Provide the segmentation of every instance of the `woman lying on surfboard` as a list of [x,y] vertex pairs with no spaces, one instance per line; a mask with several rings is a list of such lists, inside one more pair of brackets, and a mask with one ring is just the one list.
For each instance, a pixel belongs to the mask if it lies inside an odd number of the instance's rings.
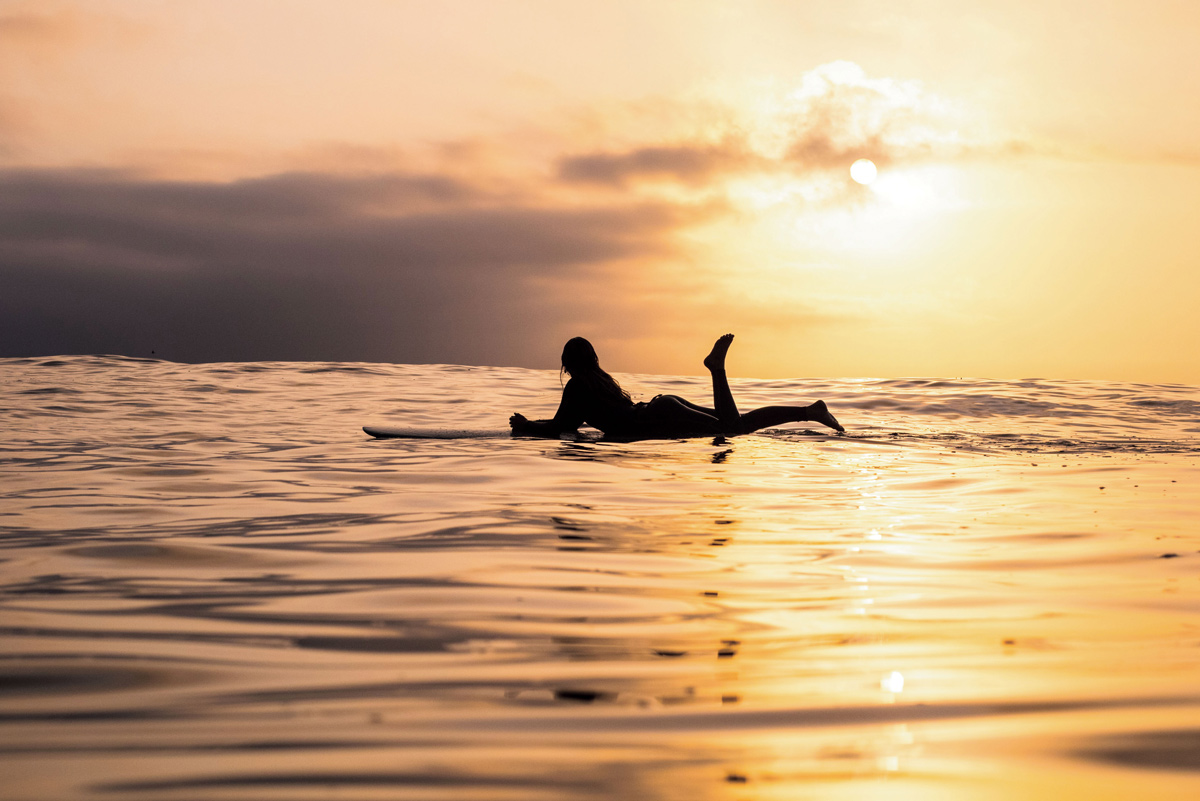
[[707,435],[735,435],[792,422],[816,422],[841,432],[843,428],[820,400],[809,406],[770,406],[739,414],[726,378],[725,357],[734,336],[726,333],[718,339],[703,364],[711,372],[715,409],[698,406],[676,395],[660,395],[648,402],[634,403],[627,392],[599,365],[597,354],[588,340],[577,336],[567,342],[562,353],[562,369],[570,375],[554,418],[546,420],[529,420],[519,413],[512,414],[509,422],[515,435],[554,437],[574,431],[584,422],[614,438],[628,439]]

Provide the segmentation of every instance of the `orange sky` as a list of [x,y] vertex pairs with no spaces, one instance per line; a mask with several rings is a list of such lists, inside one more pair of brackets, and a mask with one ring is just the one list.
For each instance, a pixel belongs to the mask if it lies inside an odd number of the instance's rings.
[[[0,2],[0,270],[3,355],[105,351],[190,360],[285,358],[477,363],[553,367],[566,336],[588,335],[615,372],[694,372],[716,333],[738,332],[731,371],[755,376],[1049,376],[1200,383],[1197,256],[1191,222],[1199,217],[1200,6],[1189,2],[605,2],[136,2]],[[849,180],[848,165],[862,156],[879,164],[879,179],[867,188]]]

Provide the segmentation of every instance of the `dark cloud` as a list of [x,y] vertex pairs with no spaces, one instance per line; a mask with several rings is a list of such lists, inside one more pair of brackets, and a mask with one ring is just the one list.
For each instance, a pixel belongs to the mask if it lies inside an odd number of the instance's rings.
[[569,157],[560,162],[559,173],[564,180],[588,182],[621,186],[634,179],[654,178],[675,180],[686,184],[702,184],[717,175],[748,170],[763,161],[738,143],[726,143],[721,145],[693,144],[638,148],[620,153],[594,153]]
[[618,207],[552,208],[531,202],[496,204],[476,188],[441,176],[399,174],[362,178],[292,173],[224,184],[149,180],[115,171],[0,171],[0,356],[88,353],[151,354],[183,361],[315,359],[524,364],[545,349],[539,338],[579,313],[580,304],[558,306],[546,287],[585,282],[614,260],[668,253],[668,234],[695,221],[701,212],[662,204],[632,203]]
[[559,177],[567,181],[600,184],[621,188],[639,181],[671,181],[695,187],[730,176],[760,173],[788,173],[800,176],[824,170],[843,170],[858,158],[870,158],[881,166],[906,158],[911,160],[929,155],[930,148],[921,146],[897,147],[878,134],[850,139],[838,136],[835,131],[820,125],[813,125],[796,133],[781,157],[773,158],[756,153],[742,145],[730,144],[716,146],[684,144],[637,148],[623,152],[606,152],[576,155],[563,159],[559,165]]
[[865,140],[846,143],[837,141],[826,132],[819,129],[807,132],[794,140],[787,150],[786,159],[801,171],[820,169],[845,169],[848,165],[861,158],[868,158],[882,166],[894,160],[896,156],[893,148],[886,146],[876,135]]

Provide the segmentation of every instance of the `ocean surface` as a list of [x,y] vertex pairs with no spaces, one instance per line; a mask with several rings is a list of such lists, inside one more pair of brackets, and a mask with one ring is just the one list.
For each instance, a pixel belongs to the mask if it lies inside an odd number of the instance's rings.
[[[740,407],[824,399],[848,430],[845,437],[795,426],[742,437],[619,443],[537,439],[371,440],[363,424],[499,429],[512,411],[549,417],[561,392],[557,372],[504,368],[328,363],[178,364],[121,357],[0,359],[0,796],[7,801],[87,799],[688,799],[1192,799],[1200,797],[1200,389],[1190,386],[1053,380],[733,380]],[[620,375],[637,397],[673,392],[707,404],[707,379]]]

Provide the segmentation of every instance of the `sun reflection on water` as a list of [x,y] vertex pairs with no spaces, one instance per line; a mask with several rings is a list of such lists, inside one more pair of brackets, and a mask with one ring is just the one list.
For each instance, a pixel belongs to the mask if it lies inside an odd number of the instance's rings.
[[892,693],[899,693],[903,691],[905,682],[904,677],[899,671],[892,671],[883,678],[880,683],[881,688],[886,691]]

